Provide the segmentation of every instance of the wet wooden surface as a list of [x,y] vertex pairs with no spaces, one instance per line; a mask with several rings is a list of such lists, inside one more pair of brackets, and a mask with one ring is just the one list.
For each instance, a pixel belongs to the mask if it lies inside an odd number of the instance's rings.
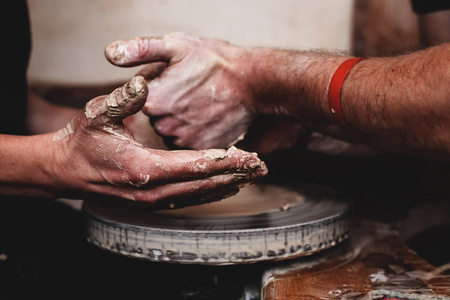
[[350,234],[350,240],[336,249],[300,260],[293,262],[287,262],[266,271],[263,277],[262,292],[262,300],[316,299],[370,299],[371,291],[399,292],[410,295],[437,295],[450,297],[450,276],[444,273],[424,260],[415,252],[409,248],[399,236],[398,232],[390,225],[368,221],[355,221]]

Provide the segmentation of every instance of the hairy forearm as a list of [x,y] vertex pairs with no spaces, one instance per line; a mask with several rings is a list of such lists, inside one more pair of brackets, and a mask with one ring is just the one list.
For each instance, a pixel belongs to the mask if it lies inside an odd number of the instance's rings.
[[48,150],[44,145],[51,139],[51,135],[22,136],[0,135],[0,194],[5,195],[43,197],[48,198],[53,196],[49,189],[49,181],[48,174],[45,166],[50,164],[48,157]]
[[450,159],[450,43],[422,51],[394,58],[371,59],[363,62],[352,71],[342,90],[342,106],[347,121],[358,133],[360,139],[366,143],[382,148],[419,156],[448,160]]
[[251,105],[258,113],[281,114],[293,114],[306,126],[315,131],[331,136],[365,143],[371,146],[385,150],[432,158],[448,160],[450,156],[450,119],[448,115],[450,108],[450,43],[403,56],[392,58],[375,58],[360,62],[351,70],[344,82],[341,92],[341,105],[344,118],[354,131],[351,135],[341,130],[332,118],[328,101],[328,89],[330,80],[337,67],[350,57],[330,54],[283,50],[251,49],[250,52],[254,59],[248,72],[252,88],[257,96]]
[[253,102],[248,105],[255,108],[256,114],[275,114],[296,116],[306,126],[320,132],[337,136],[341,135],[339,128],[334,122],[329,112],[327,93],[330,79],[336,69],[347,57],[325,53],[260,48],[254,48],[249,52],[252,59],[248,59],[250,67],[248,79],[255,95]]

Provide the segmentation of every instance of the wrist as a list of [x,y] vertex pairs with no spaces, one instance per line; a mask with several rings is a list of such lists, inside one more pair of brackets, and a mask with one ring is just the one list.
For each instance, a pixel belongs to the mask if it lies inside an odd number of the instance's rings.
[[257,114],[282,115],[297,117],[301,117],[304,110],[302,105],[307,105],[311,98],[310,87],[310,83],[308,79],[308,71],[312,63],[309,53],[305,53],[300,51],[286,50],[271,48],[247,48],[248,52],[248,56],[246,59],[246,68],[248,76],[248,84],[251,88],[252,94],[252,106]]
[[304,126],[334,136],[342,136],[341,131],[335,122],[330,111],[328,92],[330,81],[335,71],[341,63],[350,57],[331,54],[302,51],[285,50],[266,48],[248,48],[248,56],[244,65],[246,69],[248,84],[251,88],[252,94],[250,98],[251,104],[256,114],[285,115],[297,118]]
[[52,134],[44,134],[46,135],[22,136],[17,136],[1,135],[0,140],[0,147],[2,150],[2,156],[0,159],[0,166],[2,170],[0,173],[0,193],[8,195],[47,198],[53,198],[57,195],[54,192],[53,178],[50,169],[54,162],[52,158],[52,150],[49,146],[52,141]]
[[273,115],[277,114],[277,109],[274,104],[274,101],[276,93],[277,79],[274,74],[277,72],[273,56],[271,55],[274,50],[269,48],[249,47],[250,48],[245,48],[239,64],[242,69],[243,80],[249,90],[249,97],[246,97],[244,105],[255,115],[264,115],[266,114]]

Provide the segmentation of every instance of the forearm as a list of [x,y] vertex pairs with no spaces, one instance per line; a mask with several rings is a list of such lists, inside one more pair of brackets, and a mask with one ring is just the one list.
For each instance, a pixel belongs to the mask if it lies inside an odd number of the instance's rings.
[[298,118],[303,125],[319,132],[336,137],[342,137],[342,132],[332,118],[329,107],[327,93],[330,80],[335,70],[347,57],[325,53],[309,52],[289,50],[283,50],[264,48],[254,48],[249,51],[250,59],[246,59],[249,63],[247,77],[253,93],[252,103],[247,102],[248,106],[253,108],[256,114],[267,114],[290,115]]
[[50,179],[46,170],[46,166],[50,166],[49,151],[45,145],[51,141],[51,135],[22,136],[0,135],[0,194],[5,195],[42,197],[49,198],[53,196],[50,187]]
[[315,131],[335,137],[358,141],[385,150],[440,159],[448,159],[450,150],[450,127],[448,113],[450,109],[449,79],[450,43],[441,46],[399,57],[370,59],[359,63],[351,70],[344,82],[341,92],[341,106],[345,120],[355,132],[351,135],[341,130],[334,121],[328,104],[328,89],[330,80],[337,67],[349,57],[296,51],[258,49],[252,53],[257,61],[263,61],[262,57],[266,58],[266,62],[253,65],[251,80],[256,96],[253,105],[258,113],[285,114],[293,114],[306,126]]
[[357,132],[360,140],[371,145],[386,149],[413,155],[446,160],[450,159],[450,55],[450,43],[407,55],[393,58],[369,59],[355,66],[345,83],[342,90],[342,108],[347,121]]

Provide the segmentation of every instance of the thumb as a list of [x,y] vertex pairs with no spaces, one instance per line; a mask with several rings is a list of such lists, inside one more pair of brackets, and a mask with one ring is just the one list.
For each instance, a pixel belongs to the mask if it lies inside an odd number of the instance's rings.
[[148,93],[148,88],[145,79],[141,76],[134,76],[131,80],[115,90],[107,96],[101,96],[94,99],[87,103],[85,109],[85,116],[89,119],[94,121],[98,125],[105,125],[109,124],[112,125],[141,110],[145,103]]
[[105,47],[104,53],[108,61],[117,66],[126,67],[130,67],[152,62],[163,61],[169,61],[172,57],[172,50],[170,46],[171,35],[167,35],[162,37],[141,37],[130,39],[116,41],[109,44]]

